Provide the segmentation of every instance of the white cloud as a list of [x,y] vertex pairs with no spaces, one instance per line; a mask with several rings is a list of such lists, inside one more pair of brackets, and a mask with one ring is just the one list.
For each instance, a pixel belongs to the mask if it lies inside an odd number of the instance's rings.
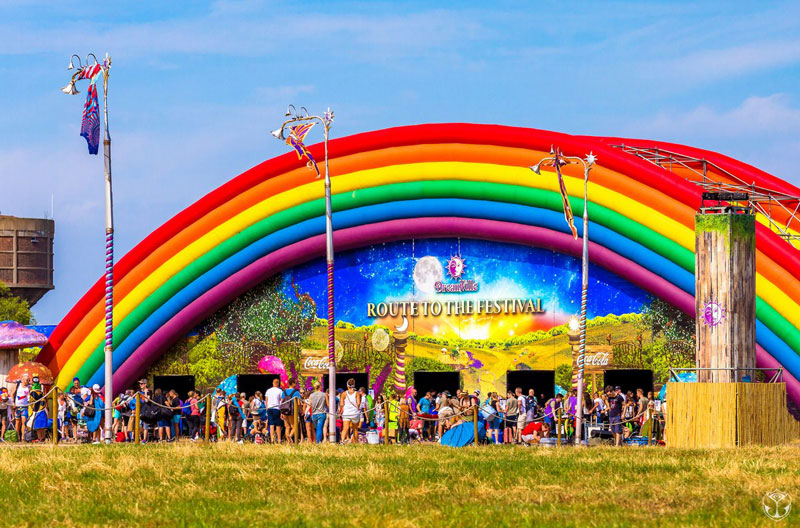
[[660,61],[649,62],[649,74],[679,79],[692,83],[714,81],[788,65],[800,61],[800,40],[779,40],[775,41],[758,42],[718,49],[705,50],[691,53],[664,62]]
[[800,149],[800,108],[793,106],[790,96],[784,94],[775,94],[767,96],[750,96],[733,108],[719,110],[705,104],[686,111],[660,112],[651,118],[632,121],[622,127],[625,135],[633,137],[654,138],[693,146],[719,152],[755,166],[796,185],[800,185],[800,173],[797,169],[796,154]]
[[636,128],[643,131],[650,137],[671,137],[689,135],[695,137],[749,137],[782,136],[788,134],[796,134],[800,132],[800,109],[791,106],[789,97],[785,94],[774,94],[765,97],[757,96],[748,97],[737,107],[726,110],[718,110],[706,105],[699,106],[686,112],[661,112],[654,117],[637,123]]
[[274,12],[244,17],[239,8],[249,10],[249,5],[229,6],[225,3],[203,17],[161,20],[131,24],[95,24],[91,33],[83,31],[84,22],[62,22],[55,26],[32,26],[17,22],[0,23],[0,55],[26,55],[44,52],[64,52],[63,43],[70,42],[72,47],[92,49],[114,50],[117,55],[136,56],[178,53],[224,55],[251,57],[282,54],[303,60],[304,53],[329,54],[337,50],[345,52],[348,59],[388,61],[403,57],[414,57],[449,48],[456,48],[481,35],[483,27],[470,16],[457,11],[435,10],[404,14],[307,13],[302,15]]

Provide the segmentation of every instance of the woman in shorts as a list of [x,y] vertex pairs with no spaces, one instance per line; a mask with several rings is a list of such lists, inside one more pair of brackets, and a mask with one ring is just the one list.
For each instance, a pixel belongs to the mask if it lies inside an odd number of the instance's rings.
[[358,439],[358,427],[361,420],[361,395],[355,390],[355,380],[351,377],[347,382],[347,391],[341,394],[340,399],[342,403],[341,408],[341,414],[343,422],[342,437],[341,443],[357,443]]

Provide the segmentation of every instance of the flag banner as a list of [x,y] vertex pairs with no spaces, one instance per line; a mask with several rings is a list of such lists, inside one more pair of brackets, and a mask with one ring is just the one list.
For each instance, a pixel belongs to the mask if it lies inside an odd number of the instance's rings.
[[315,125],[313,122],[306,123],[294,125],[289,128],[290,132],[286,140],[286,144],[294,148],[297,153],[299,159],[305,157],[309,160],[307,164],[308,167],[316,172],[318,178],[320,174],[316,161],[308,150],[304,142],[306,136]]
[[98,76],[102,70],[100,64],[95,64],[84,68],[78,74],[77,79],[88,79],[90,82],[87,92],[87,98],[83,110],[80,135],[86,139],[89,153],[98,155],[100,130],[99,107],[97,88],[96,83]]
[[563,158],[559,149],[555,155],[555,159],[553,163],[557,173],[560,191],[562,198],[564,213],[565,218],[567,222],[575,240],[579,237],[574,223],[574,217],[565,185],[560,168],[563,165],[569,164]]

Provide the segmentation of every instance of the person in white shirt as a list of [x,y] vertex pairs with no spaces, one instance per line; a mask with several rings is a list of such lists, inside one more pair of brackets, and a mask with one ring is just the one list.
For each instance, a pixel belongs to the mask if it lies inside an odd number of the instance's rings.
[[282,427],[282,422],[280,412],[280,407],[283,391],[279,386],[281,381],[277,378],[273,380],[273,386],[266,391],[267,411],[267,418],[269,429],[269,433],[273,443],[278,443],[281,441]]
[[29,396],[31,388],[29,384],[29,378],[28,374],[23,374],[14,391],[14,405],[15,427],[18,437],[19,442],[23,442],[27,428],[27,422],[29,415]]

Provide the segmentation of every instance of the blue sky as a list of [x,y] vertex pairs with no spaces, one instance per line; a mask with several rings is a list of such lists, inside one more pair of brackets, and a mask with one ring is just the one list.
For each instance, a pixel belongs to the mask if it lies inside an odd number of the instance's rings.
[[269,136],[289,101],[318,112],[329,106],[336,110],[335,136],[392,126],[428,122],[482,122],[537,127],[572,133],[648,137],[685,143],[726,153],[800,185],[800,177],[794,157],[800,150],[800,4],[785,2],[440,2],[259,2],[255,1],[183,2],[107,2],[59,3],[30,0],[4,0],[0,9],[0,70],[4,75],[0,175],[3,191],[0,212],[22,216],[49,215],[52,193],[56,223],[56,288],[34,308],[39,323],[56,323],[102,271],[103,222],[102,158],[87,155],[84,140],[78,136],[83,97],[67,97],[58,91],[68,81],[67,63],[71,52],[110,53],[113,60],[110,98],[118,256],[195,199],[259,162],[283,152],[282,145]]

